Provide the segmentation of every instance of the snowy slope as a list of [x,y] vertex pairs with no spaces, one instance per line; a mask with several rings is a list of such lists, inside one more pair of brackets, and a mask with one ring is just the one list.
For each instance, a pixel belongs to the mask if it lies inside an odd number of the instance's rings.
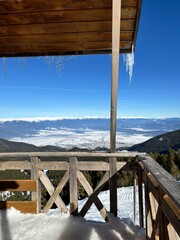
[[[119,218],[116,218],[109,214],[109,220],[107,223],[101,222],[101,217],[97,213],[94,206],[87,215],[87,219],[92,221],[88,221],[80,217],[75,217],[60,213],[58,210],[52,210],[47,214],[23,214],[13,208],[9,210],[5,211],[0,211],[0,239],[3,240],[67,240],[75,239],[80,240],[119,240],[125,239],[130,240],[140,240],[145,238],[144,230],[139,227],[134,225],[130,219],[133,215],[132,187],[118,189],[118,196],[119,213],[122,218],[129,218],[129,220],[124,221]],[[108,203],[108,199],[109,192],[107,191],[99,194],[99,197],[102,201],[105,207]],[[79,208],[81,208],[85,200],[79,202]],[[119,199],[120,195],[122,199]]]

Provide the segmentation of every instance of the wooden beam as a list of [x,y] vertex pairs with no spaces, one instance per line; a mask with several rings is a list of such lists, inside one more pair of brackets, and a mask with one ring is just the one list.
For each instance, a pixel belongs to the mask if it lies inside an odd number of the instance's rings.
[[0,209],[7,209],[13,207],[18,210],[19,210],[23,213],[36,213],[37,207],[36,209],[37,203],[36,201],[0,201]]
[[78,192],[77,175],[77,158],[75,157],[70,157],[69,175],[70,191],[70,213],[73,215],[77,215],[78,213]]
[[110,176],[110,212],[114,214],[116,217],[117,215],[117,159],[115,158],[110,158],[109,160]]
[[[56,200],[63,188],[67,182],[69,178],[69,171],[67,171],[61,180],[54,192],[48,201],[43,209],[42,213],[43,211],[43,213],[47,213],[53,204]],[[67,208],[65,204],[64,203],[64,207],[62,207],[62,212],[68,213],[67,212]]]
[[0,191],[11,191],[15,192],[20,191],[35,191],[37,190],[36,181],[34,180],[0,180]]
[[32,202],[33,201],[37,201],[37,213],[41,212],[41,184],[39,178],[39,174],[37,166],[40,161],[41,160],[37,157],[32,157],[31,160],[31,179],[35,180],[36,182],[36,192],[32,192],[31,195]]
[[[0,158],[8,158],[27,157],[103,157],[101,158],[108,157],[135,157],[138,155],[139,158],[145,155],[144,153],[141,154],[137,152],[118,152],[114,153],[96,152],[18,152],[12,152],[10,153],[0,153]],[[143,157],[142,157],[143,159],[145,158]]]
[[[51,196],[52,196],[55,190],[55,189],[51,182],[47,176],[43,171],[39,171],[39,177],[44,186],[50,195]],[[61,198],[62,197],[58,196],[55,201],[55,203],[60,210],[62,210],[64,207],[64,203]]]
[[117,108],[117,101],[118,87],[119,59],[119,51],[120,33],[120,29],[121,9],[121,0],[113,0],[112,3],[113,4],[112,9],[112,71],[111,90],[111,117],[110,136],[110,152],[115,152],[116,148],[116,128]]

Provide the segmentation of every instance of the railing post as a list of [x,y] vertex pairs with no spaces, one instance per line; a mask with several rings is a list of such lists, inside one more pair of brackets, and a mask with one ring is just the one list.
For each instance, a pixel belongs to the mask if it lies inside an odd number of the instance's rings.
[[36,192],[32,192],[31,199],[33,201],[37,201],[37,213],[41,212],[41,185],[39,179],[39,173],[38,175],[39,171],[37,165],[40,161],[41,160],[37,157],[31,157],[31,178],[32,180],[36,180],[36,185],[37,189]]
[[70,157],[69,173],[70,181],[69,179],[70,183],[70,214],[74,215],[78,215],[78,192],[77,175],[77,158],[75,157]]
[[143,170],[139,164],[138,166],[137,172],[138,174],[138,191],[139,207],[139,223],[141,227],[144,227],[144,221],[143,216],[144,218],[143,209],[143,193],[142,184],[143,180],[142,173]]
[[136,193],[136,173],[137,172],[133,171],[133,175],[134,181],[133,189],[134,201],[134,224],[136,224],[136,204],[137,200]]
[[116,217],[117,215],[117,166],[116,162],[117,164],[117,159],[114,157],[110,158],[109,157],[109,161],[110,177],[110,212],[112,212]]

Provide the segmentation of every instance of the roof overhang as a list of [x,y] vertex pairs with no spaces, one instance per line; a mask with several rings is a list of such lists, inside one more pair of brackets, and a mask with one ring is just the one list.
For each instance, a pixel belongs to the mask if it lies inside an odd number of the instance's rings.
[[[0,0],[0,57],[31,56],[63,55],[88,54],[111,53],[112,49],[112,0]],[[122,0],[121,15],[120,40],[119,48],[121,53],[131,53],[133,44],[135,48],[142,0]]]

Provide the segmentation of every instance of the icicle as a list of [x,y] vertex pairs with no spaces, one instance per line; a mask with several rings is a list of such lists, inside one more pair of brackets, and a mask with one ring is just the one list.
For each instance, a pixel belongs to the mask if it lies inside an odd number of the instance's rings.
[[125,62],[126,66],[126,72],[128,72],[130,80],[130,84],[132,79],[133,73],[134,59],[134,44],[132,47],[132,52],[129,54],[125,54],[123,57],[123,61]]

